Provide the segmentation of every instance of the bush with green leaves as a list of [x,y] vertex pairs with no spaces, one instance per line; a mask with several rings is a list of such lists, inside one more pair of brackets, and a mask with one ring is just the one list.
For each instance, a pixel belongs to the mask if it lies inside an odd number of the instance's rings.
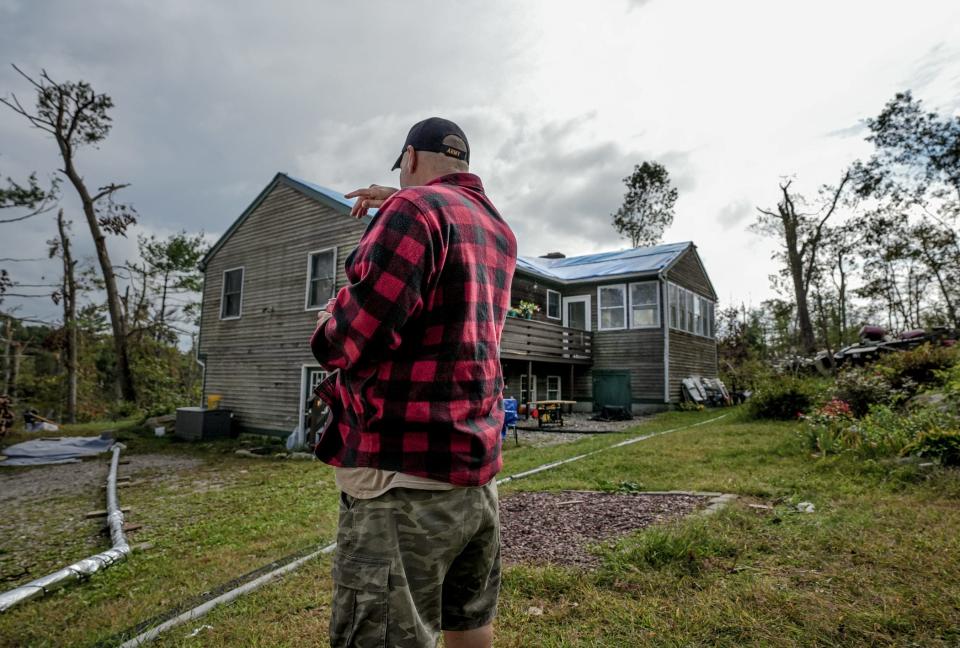
[[910,454],[934,459],[944,466],[960,466],[960,431],[952,430],[932,429],[924,432],[919,435],[909,444],[904,449],[903,454]]
[[813,382],[793,377],[773,378],[756,391],[748,401],[747,410],[751,418],[758,419],[795,420],[806,413],[814,406],[818,399],[817,385]]
[[945,428],[957,426],[957,420],[933,409],[922,409],[906,414],[886,405],[873,405],[865,417],[856,420],[846,403],[834,400],[805,418],[800,434],[804,447],[823,456],[849,451],[865,458],[879,458],[918,453],[918,448],[914,447],[918,440],[927,436],[943,433]]
[[852,430],[852,425],[855,419],[849,404],[842,400],[833,399],[821,407],[816,409],[811,413],[802,417],[803,424],[799,433],[804,446],[809,450],[824,456],[830,454],[836,454],[847,448],[851,442],[848,438]]
[[880,372],[869,368],[854,368],[843,371],[837,376],[833,389],[834,398],[841,400],[848,404],[854,416],[861,417],[867,414],[873,405],[886,405],[897,404],[907,396],[902,391],[895,388],[888,378]]
[[877,361],[874,366],[876,370],[887,378],[894,388],[914,393],[927,386],[941,384],[942,373],[960,363],[960,349],[953,347],[945,347],[927,343],[908,351],[890,353]]

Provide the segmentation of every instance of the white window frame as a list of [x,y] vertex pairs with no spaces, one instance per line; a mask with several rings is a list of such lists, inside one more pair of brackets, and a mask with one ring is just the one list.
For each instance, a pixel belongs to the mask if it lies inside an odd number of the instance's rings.
[[703,299],[694,293],[694,298],[693,302],[694,306],[694,318],[693,333],[699,336],[703,336]]
[[674,322],[671,317],[669,324],[669,328],[712,340],[716,340],[716,302],[708,298],[671,282],[668,285],[668,301],[667,312],[672,314],[675,299],[677,305],[678,321]]
[[[547,288],[546,291],[546,318],[554,320],[563,320],[563,302],[561,292]],[[550,300],[551,294],[556,295],[558,316],[550,316]]]
[[[546,400],[562,400],[562,378],[558,375],[548,375],[546,378]],[[551,389],[551,380],[556,379],[556,389]],[[556,393],[556,397],[551,397],[551,391]]]
[[[535,373],[531,376],[533,383],[532,398],[529,398],[530,394],[530,390],[525,385],[528,374],[522,373],[520,379],[520,403],[524,404],[537,401],[537,377]],[[528,392],[527,394],[528,398],[524,400],[524,392]]]
[[675,284],[671,282],[668,285],[668,297],[669,327],[675,329],[679,327],[680,317],[680,308],[678,295],[679,293],[679,287]]
[[333,272],[332,276],[333,282],[332,296],[336,294],[337,255],[337,249],[335,246],[308,252],[307,256],[306,285],[305,292],[305,311],[317,311],[326,308],[326,301],[322,304],[315,306],[310,306],[309,301],[310,297],[312,257],[332,250],[333,254]]
[[[225,269],[222,274],[222,279],[219,314],[221,320],[234,320],[242,318],[243,299],[245,276],[245,265],[233,268]],[[224,316],[225,301],[226,273],[238,271],[239,269],[241,273],[239,306],[237,315]]]
[[[630,329],[659,329],[661,326],[661,315],[660,290],[659,281],[644,281],[642,282],[633,282],[628,285],[628,292],[629,302],[628,307],[629,323]],[[644,326],[637,325],[634,321],[633,286],[639,285],[648,284],[655,286],[656,302],[652,305],[656,312],[656,320],[655,324]],[[644,307],[648,308],[652,306],[648,304]]]
[[[597,293],[598,307],[597,316],[597,330],[600,331],[626,330],[629,323],[628,316],[629,316],[627,284],[614,284],[610,285],[597,286]],[[623,296],[623,321],[624,325],[619,327],[603,327],[603,323],[602,314],[605,309],[602,304],[602,290],[607,289],[616,289],[620,289]],[[611,310],[617,307],[607,307],[607,310]]]
[[567,305],[571,303],[584,303],[585,307],[585,321],[586,331],[592,331],[592,295],[588,294],[564,297],[562,304],[562,325],[569,328],[570,326]]

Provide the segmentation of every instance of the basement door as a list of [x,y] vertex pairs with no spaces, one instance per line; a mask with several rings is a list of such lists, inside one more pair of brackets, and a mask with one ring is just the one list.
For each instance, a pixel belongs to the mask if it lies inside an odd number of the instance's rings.
[[[302,369],[300,404],[300,420],[301,440],[308,445],[316,444],[317,438],[311,438],[310,432],[311,414],[315,406],[322,405],[314,403],[313,389],[327,377],[328,373],[320,367],[305,365]],[[325,404],[321,408],[326,409]]]

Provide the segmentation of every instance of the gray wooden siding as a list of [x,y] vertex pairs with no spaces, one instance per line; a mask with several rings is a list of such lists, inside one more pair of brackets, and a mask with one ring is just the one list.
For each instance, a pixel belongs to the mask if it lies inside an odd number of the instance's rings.
[[671,329],[670,334],[670,396],[672,402],[680,402],[680,381],[684,378],[696,375],[712,378],[718,377],[717,345],[714,340]]
[[[356,245],[364,229],[364,224],[321,204],[287,185],[279,184],[257,207],[209,261],[205,275],[200,353],[206,357],[205,394],[222,394],[221,406],[233,410],[241,429],[289,433],[297,424],[302,364],[316,364],[309,349],[309,338],[314,329],[316,311],[305,311],[308,253],[330,247],[337,247],[337,289],[345,284],[344,261]],[[240,319],[220,320],[220,297],[224,269],[245,267],[241,315]]]
[[594,334],[594,369],[629,369],[631,373],[631,384],[633,398],[638,401],[651,402],[663,402],[663,335],[660,329],[599,332]]
[[698,254],[694,248],[689,248],[670,269],[666,275],[669,280],[713,300],[717,300],[717,296],[712,288],[711,284],[700,263]]
[[540,312],[533,315],[532,319],[558,324],[561,320],[552,319],[547,317],[547,288],[562,293],[560,285],[534,277],[528,276],[515,272],[511,286],[511,305],[516,307],[521,300],[533,302],[541,308]]

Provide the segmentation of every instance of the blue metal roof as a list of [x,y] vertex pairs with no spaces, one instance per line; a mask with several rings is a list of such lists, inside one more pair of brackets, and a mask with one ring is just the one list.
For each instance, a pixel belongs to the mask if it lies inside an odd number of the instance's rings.
[[517,269],[551,279],[562,281],[582,281],[607,277],[630,275],[657,274],[666,268],[691,246],[691,241],[642,248],[555,259],[549,259],[538,257],[517,257]]
[[[302,179],[287,174],[283,174],[288,178],[317,192],[322,194],[346,207],[351,208],[356,203],[356,198],[348,199],[342,193]],[[377,209],[370,209],[367,215],[372,217],[377,214]]]

